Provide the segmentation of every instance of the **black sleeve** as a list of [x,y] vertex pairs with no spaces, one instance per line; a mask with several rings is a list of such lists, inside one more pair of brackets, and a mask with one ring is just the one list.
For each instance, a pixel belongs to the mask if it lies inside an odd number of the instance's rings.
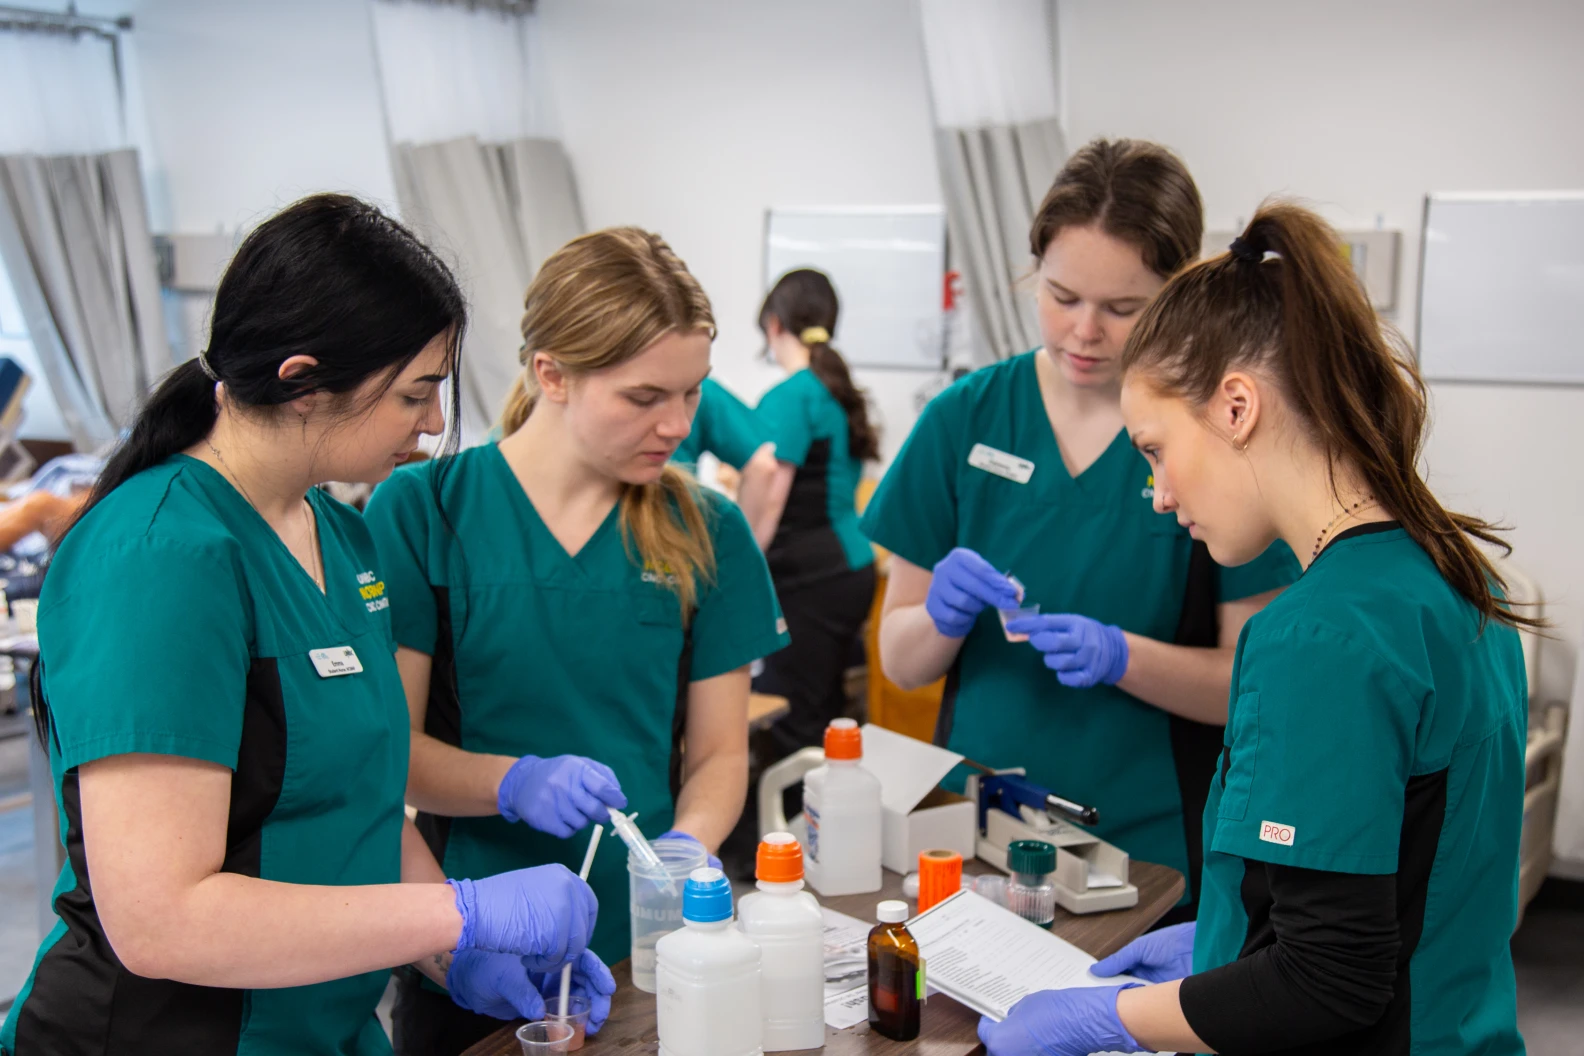
[[1181,1007],[1192,1030],[1217,1052],[1230,1056],[1286,1049],[1301,1041],[1323,1041],[1376,1023],[1393,997],[1399,947],[1395,875],[1363,875],[1329,872],[1249,861],[1246,868],[1264,870],[1271,898],[1270,921],[1275,941],[1227,965],[1184,979],[1180,992]]

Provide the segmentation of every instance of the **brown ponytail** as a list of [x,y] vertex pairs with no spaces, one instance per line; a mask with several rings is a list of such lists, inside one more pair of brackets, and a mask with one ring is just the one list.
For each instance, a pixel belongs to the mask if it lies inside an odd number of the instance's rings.
[[1544,621],[1514,613],[1498,592],[1504,582],[1474,539],[1511,552],[1492,523],[1443,508],[1420,474],[1419,465],[1427,417],[1426,389],[1400,337],[1378,318],[1340,250],[1340,237],[1321,218],[1296,204],[1265,202],[1230,251],[1198,264],[1174,277],[1148,306],[1130,336],[1122,357],[1122,372],[1142,371],[1159,392],[1205,406],[1229,370],[1253,369],[1273,378],[1330,463],[1332,474],[1340,463],[1355,469],[1378,501],[1427,553],[1443,577],[1487,619],[1514,627],[1541,627]]
[[[573,240],[546,259],[526,292],[521,359],[525,366],[509,392],[498,424],[504,437],[525,424],[539,395],[530,365],[535,352],[546,351],[569,376],[610,368],[636,356],[669,332],[706,331],[713,339],[715,326],[708,298],[684,264],[659,236],[630,226],[602,230]],[[620,526],[625,544],[636,550],[646,573],[676,592],[686,620],[696,605],[701,581],[713,581],[716,559],[697,481],[685,471],[668,464],[657,481],[643,485],[624,485],[620,501]]]
[[800,336],[811,330],[823,331],[823,339],[804,340],[810,352],[809,368],[844,411],[848,424],[848,453],[860,462],[879,458],[879,433],[870,420],[867,394],[854,383],[846,361],[831,344],[829,336],[835,329],[839,306],[836,293],[828,277],[815,269],[797,269],[784,274],[767,295],[759,315],[760,329],[765,329],[770,318],[774,317],[785,330]]

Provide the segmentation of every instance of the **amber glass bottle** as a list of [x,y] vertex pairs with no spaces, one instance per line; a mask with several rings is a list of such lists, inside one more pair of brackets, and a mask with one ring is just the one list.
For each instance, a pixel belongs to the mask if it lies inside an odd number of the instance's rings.
[[908,914],[908,904],[902,901],[885,901],[878,904],[877,914],[880,924],[871,930],[868,940],[868,1021],[872,1030],[893,1040],[909,1041],[917,1038],[920,1030],[920,1009],[924,986],[922,962],[917,944],[904,923]]

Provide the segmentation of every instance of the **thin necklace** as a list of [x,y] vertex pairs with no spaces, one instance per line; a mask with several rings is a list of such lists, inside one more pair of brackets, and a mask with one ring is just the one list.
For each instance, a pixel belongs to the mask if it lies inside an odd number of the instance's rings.
[[[313,567],[309,571],[310,576],[322,589],[324,581],[324,572],[318,537],[316,519],[305,496],[302,505],[309,538]],[[235,486],[251,506],[258,512],[258,505],[251,497],[240,477],[232,468],[218,449],[205,437],[205,444],[225,471],[226,476]]]
[[1374,505],[1375,500],[1371,497],[1367,496],[1351,506],[1343,509],[1318,536],[1311,557],[1311,562],[1316,558],[1323,547],[1325,541],[1332,531],[1346,518],[1354,514],[1364,507]]

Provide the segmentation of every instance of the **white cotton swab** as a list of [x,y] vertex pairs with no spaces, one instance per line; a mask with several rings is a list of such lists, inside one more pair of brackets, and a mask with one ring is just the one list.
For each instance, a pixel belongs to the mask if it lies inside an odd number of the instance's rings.
[[[587,881],[597,848],[604,830],[603,824],[595,824],[590,838],[579,874],[580,879]],[[569,1008],[572,965],[569,961],[563,968],[560,983],[560,1017],[563,1021],[569,1018]]]

